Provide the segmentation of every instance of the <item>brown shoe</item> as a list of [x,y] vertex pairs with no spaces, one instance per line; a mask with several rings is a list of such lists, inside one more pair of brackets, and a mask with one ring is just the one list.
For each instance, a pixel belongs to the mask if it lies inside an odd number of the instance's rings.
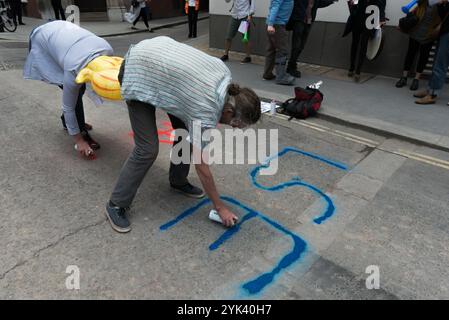
[[417,98],[423,98],[427,96],[428,94],[427,90],[422,90],[424,91],[420,91],[414,94],[413,96]]
[[426,96],[420,99],[415,101],[416,104],[424,105],[435,104],[436,100],[437,100],[437,96],[427,95]]

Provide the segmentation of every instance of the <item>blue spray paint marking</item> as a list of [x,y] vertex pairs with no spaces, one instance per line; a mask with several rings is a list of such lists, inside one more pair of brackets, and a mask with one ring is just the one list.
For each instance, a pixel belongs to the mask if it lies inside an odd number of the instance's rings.
[[[306,242],[297,235],[293,233],[281,225],[262,214],[248,207],[236,200],[230,197],[222,196],[221,199],[242,209],[248,212],[235,227],[226,230],[222,236],[209,246],[209,250],[213,251],[216,250],[228,240],[232,238],[241,228],[244,223],[256,217],[267,223],[279,231],[292,238],[293,242],[293,247],[292,251],[283,257],[275,267],[271,270],[242,285],[242,288],[248,292],[248,294],[256,294],[260,292],[273,282],[274,279],[277,275],[300,259],[301,255],[306,251],[307,246]],[[202,201],[193,207],[186,210],[177,217],[169,222],[161,226],[160,229],[164,231],[174,227],[177,223],[196,213],[199,209],[209,203],[211,201],[207,199]]]
[[313,222],[319,225],[331,217],[332,217],[335,212],[335,207],[331,198],[318,188],[310,184],[303,182],[297,177],[287,182],[276,185],[270,187],[260,184],[257,180],[258,175],[261,170],[269,167],[269,163],[273,160],[281,157],[290,152],[296,153],[317,160],[341,170],[347,170],[347,166],[341,163],[330,160],[320,156],[297,149],[287,147],[277,154],[267,159],[264,164],[256,167],[250,171],[250,178],[254,186],[259,189],[271,192],[280,191],[286,188],[295,186],[308,188],[310,190],[314,192],[326,201],[326,207],[322,215],[314,219]]
[[[213,251],[217,249],[241,230],[241,226],[246,222],[254,218],[258,218],[293,239],[293,247],[291,252],[284,256],[274,268],[270,271],[260,275],[254,279],[242,285],[242,287],[249,295],[258,294],[274,281],[275,277],[300,259],[307,249],[307,243],[300,237],[268,217],[244,205],[237,200],[232,198],[223,196],[221,199],[243,209],[248,212],[235,227],[227,230],[213,243],[209,246],[209,250]],[[257,176],[262,168],[267,168],[272,160],[279,158],[290,152],[296,153],[322,162],[341,170],[348,170],[345,165],[305,151],[288,147],[284,149],[279,153],[267,159],[264,164],[256,167],[250,173],[250,177],[252,182],[255,187],[269,192],[280,191],[286,188],[297,186],[305,187],[316,193],[326,201],[327,207],[324,213],[319,217],[314,219],[315,224],[320,224],[331,217],[335,213],[335,208],[331,199],[322,191],[318,188],[310,184],[301,181],[299,177],[294,178],[290,181],[269,187],[261,185],[257,181]],[[160,230],[165,231],[173,227],[180,222],[195,213],[202,207],[210,203],[210,199],[204,199],[196,205],[182,212],[179,216],[160,227]]]

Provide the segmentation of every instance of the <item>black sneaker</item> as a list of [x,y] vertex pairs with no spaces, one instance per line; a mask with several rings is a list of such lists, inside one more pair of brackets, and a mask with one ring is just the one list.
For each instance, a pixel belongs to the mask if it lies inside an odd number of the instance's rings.
[[126,216],[126,209],[115,206],[109,201],[106,205],[106,215],[111,225],[114,230],[120,233],[126,233],[130,231],[131,231],[130,223]]
[[396,82],[395,86],[398,88],[401,88],[405,86],[406,84],[407,86],[407,77],[402,77]]
[[229,56],[225,54],[226,55],[223,55],[220,59],[224,62],[229,60]]
[[412,83],[410,87],[411,92],[412,91],[415,91],[419,89],[419,80],[417,79],[413,79]]
[[205,194],[203,190],[190,184],[190,183],[185,184],[187,185],[181,186],[176,186],[172,184],[170,184],[172,188],[176,191],[181,193],[189,197],[195,198],[199,199],[205,197]]
[[298,70],[287,70],[287,74],[288,73],[292,76],[296,78],[301,78],[302,75],[300,71]]
[[252,61],[251,57],[245,57],[241,62],[241,64],[245,64],[253,62]]

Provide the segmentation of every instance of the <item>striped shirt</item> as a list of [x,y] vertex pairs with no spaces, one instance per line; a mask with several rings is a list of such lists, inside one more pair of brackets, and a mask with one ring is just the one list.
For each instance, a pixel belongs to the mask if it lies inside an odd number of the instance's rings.
[[201,121],[201,129],[215,128],[220,118],[227,96],[227,89],[231,81],[231,72],[222,61],[192,47],[178,42],[168,37],[164,36],[142,41],[131,47],[125,57],[126,62],[121,89],[122,96],[126,101],[134,100],[150,104],[181,119],[192,133],[193,121]]

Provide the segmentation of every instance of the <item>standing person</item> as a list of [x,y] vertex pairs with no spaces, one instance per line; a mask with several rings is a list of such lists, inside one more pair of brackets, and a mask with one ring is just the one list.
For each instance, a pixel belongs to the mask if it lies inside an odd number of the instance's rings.
[[[286,68],[288,52],[288,33],[286,29],[286,25],[290,18],[294,4],[293,0],[271,0],[270,7],[266,23],[267,25],[268,45],[264,72],[263,79],[268,80],[276,79],[276,83],[280,85],[293,85],[295,82],[295,78],[286,72]],[[276,66],[276,76],[272,73]]]
[[185,11],[188,16],[189,32],[188,38],[196,38],[197,36],[197,27],[198,15],[200,4],[200,0],[186,0],[185,5]]
[[61,0],[51,0],[51,4],[53,8],[55,15],[55,19],[58,20],[66,20],[64,8],[62,7]]
[[437,100],[438,96],[446,81],[449,62],[449,7],[448,0],[441,0],[438,6],[439,15],[442,20],[440,31],[439,42],[437,51],[434,62],[431,79],[429,81],[427,90],[425,90],[414,95],[414,97],[420,98],[414,103],[423,105],[434,104]]
[[[231,83],[231,73],[222,61],[194,48],[167,37],[157,37],[152,39],[145,40],[130,48],[122,65],[119,75],[122,96],[126,100],[132,129],[134,133],[135,147],[122,169],[115,187],[106,206],[106,214],[114,230],[123,233],[131,231],[126,209],[130,206],[145,176],[158,156],[159,144],[155,114],[157,108],[167,112],[175,130],[184,129],[189,131],[189,135],[194,137],[187,146],[200,151],[204,143],[195,139],[196,134],[191,130],[198,121],[201,131],[216,127],[218,122],[236,127],[243,128],[258,121],[261,115],[260,100],[253,91]],[[202,158],[194,166],[205,191],[226,226],[233,226],[236,219],[235,214],[225,206],[220,197],[207,161]],[[189,197],[200,198],[205,196],[203,190],[190,184],[187,178],[191,162],[175,164],[172,157],[169,175],[170,184],[173,189]],[[185,59],[185,57],[194,57],[194,59]],[[182,160],[185,157],[177,153]],[[174,144],[180,143],[179,138]],[[186,143],[188,139],[180,142]]]
[[58,86],[63,90],[62,101],[63,116],[61,117],[63,125],[67,127],[68,132],[74,139],[77,150],[86,157],[94,154],[93,150],[100,148],[99,144],[91,138],[87,131],[91,127],[85,123],[82,99],[86,86],[76,84],[75,79],[77,75],[89,62],[102,55],[113,55],[113,49],[105,40],[74,24],[66,21],[52,21],[34,29],[30,36],[30,50],[24,68],[24,79],[38,80]]
[[312,25],[316,18],[318,8],[323,8],[333,4],[335,0],[294,0],[294,6],[292,14],[287,25],[287,29],[293,31],[292,35],[291,50],[287,71],[290,75],[297,78],[301,78],[301,72],[297,68],[297,61],[306,44]]
[[[229,60],[229,52],[232,45],[232,41],[235,37],[242,22],[247,21],[249,25],[248,34],[250,31],[250,27],[255,10],[255,0],[234,0],[232,5],[231,12],[231,17],[229,21],[228,30],[225,42],[225,52],[221,59],[223,61]],[[251,45],[250,40],[244,44],[246,56],[241,62],[243,64],[247,63],[251,63]]]
[[148,21],[148,15],[147,0],[135,0],[135,2],[137,2],[140,8],[140,13],[139,15],[133,23],[132,27],[131,28],[135,30],[137,30],[137,28],[135,27],[138,21],[142,18],[147,29],[151,32]]
[[415,76],[410,87],[410,90],[414,91],[419,88],[419,81],[429,58],[430,52],[435,41],[434,34],[441,21],[439,15],[437,6],[430,6],[428,0],[419,0],[418,5],[412,12],[419,20],[419,24],[409,33],[409,44],[404,64],[403,74],[401,78],[397,81],[396,86],[397,88],[401,88],[407,85],[407,79],[413,63],[417,55],[418,57],[418,61]]
[[25,25],[22,20],[22,5],[21,0],[9,0],[10,5],[12,12],[13,17],[13,21],[16,26],[19,24],[20,25]]
[[352,32],[352,40],[350,60],[350,68],[348,74],[349,77],[354,77],[355,82],[359,82],[360,80],[361,69],[365,60],[366,56],[369,38],[371,38],[375,29],[371,30],[366,27],[366,22],[369,18],[370,14],[366,13],[367,6],[374,5],[379,8],[380,16],[380,27],[384,26],[386,21],[385,14],[386,0],[359,0],[357,5],[353,0],[349,0],[348,3],[350,10],[350,14],[352,17],[352,24],[350,28]]

